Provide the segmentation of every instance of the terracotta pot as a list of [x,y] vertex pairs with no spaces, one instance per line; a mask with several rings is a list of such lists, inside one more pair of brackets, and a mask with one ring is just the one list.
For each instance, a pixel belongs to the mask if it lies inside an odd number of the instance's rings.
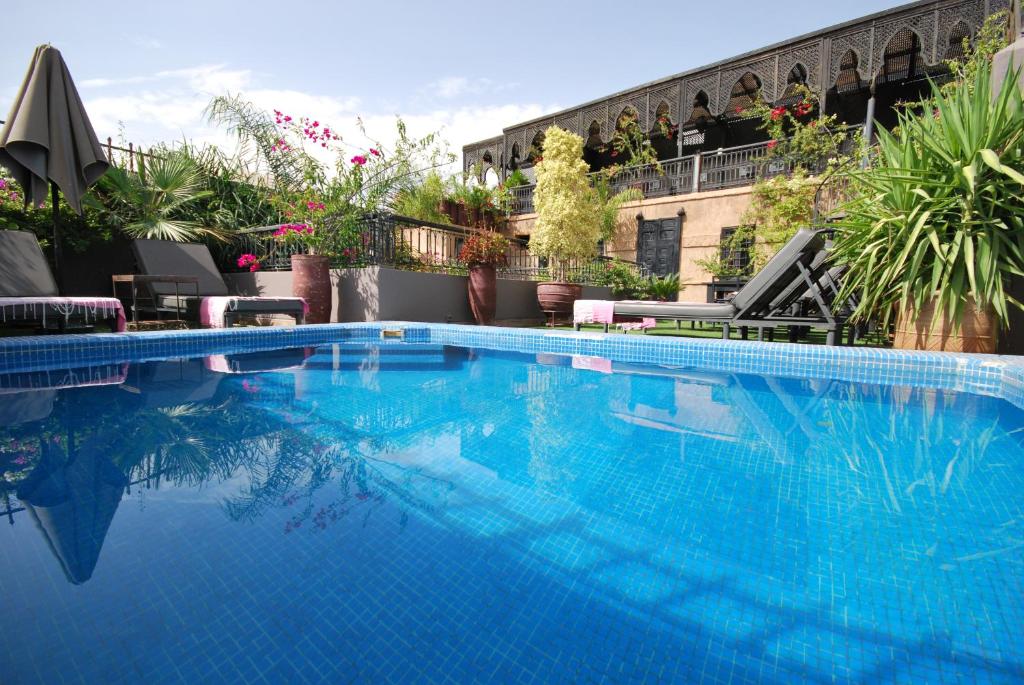
[[294,296],[304,298],[309,308],[305,323],[328,323],[331,317],[332,299],[332,292],[328,256],[296,254],[291,256],[292,278],[292,292]]
[[954,332],[952,323],[944,311],[936,311],[935,300],[929,300],[918,313],[908,307],[898,313],[895,330],[894,347],[900,349],[995,354],[997,341],[997,321],[991,310],[978,308],[972,297],[964,305],[960,328]]
[[493,322],[496,311],[496,271],[494,266],[488,265],[474,265],[469,268],[468,289],[469,304],[476,323],[480,325],[489,325]]
[[574,302],[582,297],[582,286],[577,284],[554,282],[543,282],[537,284],[537,297],[542,311],[557,314],[572,314]]

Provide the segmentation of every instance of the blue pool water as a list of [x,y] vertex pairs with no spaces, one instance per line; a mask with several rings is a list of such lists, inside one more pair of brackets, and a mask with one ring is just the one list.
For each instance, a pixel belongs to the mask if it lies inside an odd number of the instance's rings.
[[945,391],[678,369],[545,354],[528,355],[439,345],[346,343],[312,348],[0,375],[0,508],[0,683],[350,682],[778,682],[1021,682],[1024,671],[1024,412],[1001,399]]

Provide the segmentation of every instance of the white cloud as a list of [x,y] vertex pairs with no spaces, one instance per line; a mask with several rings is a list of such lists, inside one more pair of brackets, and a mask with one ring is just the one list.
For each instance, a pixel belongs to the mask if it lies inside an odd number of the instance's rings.
[[[353,151],[364,150],[376,140],[389,148],[395,137],[395,113],[374,109],[358,97],[340,97],[293,90],[260,87],[250,70],[231,70],[223,65],[203,65],[195,67],[163,71],[156,74],[115,79],[93,79],[80,82],[80,89],[94,127],[101,138],[116,137],[122,126],[126,140],[147,147],[161,141],[172,142],[188,138],[197,143],[212,143],[231,150],[236,143],[229,133],[208,123],[204,117],[204,110],[212,96],[227,93],[239,94],[265,110],[280,109],[294,117],[311,116],[330,126],[342,136],[345,147]],[[498,135],[503,127],[557,110],[558,106],[533,103],[493,104],[495,87],[488,81],[452,77],[435,83],[447,83],[445,92],[469,94],[475,89],[490,88],[492,94],[476,97],[483,102],[452,107],[429,107],[420,102],[401,113],[411,136],[418,137],[437,130],[458,157],[464,144]],[[360,116],[372,141],[360,133],[358,122]],[[318,157],[326,152],[318,149]]]
[[472,79],[462,76],[446,76],[430,83],[420,90],[420,95],[438,97],[444,99],[450,99],[465,95],[472,95],[495,94],[517,88],[518,83],[497,83],[487,78],[480,78]]

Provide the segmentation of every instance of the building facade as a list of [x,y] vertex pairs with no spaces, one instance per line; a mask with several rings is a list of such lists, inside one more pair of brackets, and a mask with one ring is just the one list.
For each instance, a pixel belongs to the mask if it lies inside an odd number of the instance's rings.
[[[630,168],[616,183],[641,189],[646,199],[623,208],[624,230],[605,246],[606,254],[643,263],[656,273],[679,272],[684,299],[704,300],[712,277],[695,263],[717,251],[721,236],[739,224],[750,200],[750,187],[761,175],[787,172],[758,163],[768,138],[744,112],[759,96],[771,103],[786,104],[796,97],[798,84],[816,93],[821,111],[852,127],[864,125],[870,106],[880,126],[895,123],[894,105],[923,94],[929,77],[941,79],[947,72],[944,61],[962,56],[964,39],[972,39],[988,15],[1011,10],[1011,0],[923,0],[831,27],[623,91],[540,118],[507,126],[501,135],[463,146],[463,168],[500,181],[517,168],[532,179],[532,167],[543,143],[544,131],[554,125],[579,134],[585,141],[585,158],[594,172],[613,164],[609,143],[625,116],[635,119],[649,135],[661,168]],[[515,190],[515,207],[509,228],[514,235],[528,237],[533,223],[531,184]],[[664,123],[678,127],[676,135],[664,136]]]

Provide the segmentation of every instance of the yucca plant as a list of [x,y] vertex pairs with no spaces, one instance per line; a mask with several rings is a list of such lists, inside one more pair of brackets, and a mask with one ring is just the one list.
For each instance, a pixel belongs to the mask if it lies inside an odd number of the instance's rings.
[[1015,75],[1008,76],[998,94],[991,95],[991,68],[986,62],[977,70],[967,87],[944,91],[932,83],[930,96],[922,102],[919,111],[903,110],[894,132],[879,131],[877,155],[870,168],[853,174],[853,200],[845,206],[846,217],[837,224],[834,259],[849,267],[843,282],[843,296],[855,296],[855,320],[876,319],[887,325],[894,310],[918,313],[931,304],[958,330],[967,302],[990,314],[1005,329],[1010,307],[1024,307],[1006,291],[1009,277],[1024,275],[1024,103]]

